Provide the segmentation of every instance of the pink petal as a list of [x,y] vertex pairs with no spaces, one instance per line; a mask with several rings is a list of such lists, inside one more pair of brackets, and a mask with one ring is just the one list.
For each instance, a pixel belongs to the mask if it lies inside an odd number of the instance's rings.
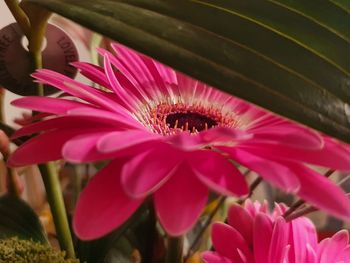
[[[166,95],[172,95],[171,89],[169,88],[170,86],[166,83],[165,82],[162,75],[160,75],[160,73],[154,62],[151,58],[145,56],[141,56],[141,58],[151,75],[152,75],[154,82],[161,94]],[[158,62],[158,68],[159,66],[160,62],[159,64]],[[162,67],[165,68],[165,66]]]
[[111,123],[107,120],[103,118],[91,118],[87,116],[62,116],[64,117],[59,117],[45,120],[28,125],[18,130],[12,135],[12,139],[36,133],[45,131],[54,130],[79,129],[79,127],[83,133],[85,129],[89,129],[92,127],[98,127],[103,130],[110,129],[115,129]]
[[17,99],[11,102],[12,105],[23,108],[30,109],[35,111],[44,112],[55,114],[64,114],[68,111],[75,108],[90,106],[88,107],[94,107],[91,105],[75,101],[68,100],[56,98],[46,97],[38,97],[28,96],[18,99]]
[[91,118],[91,119],[96,118],[104,119],[110,121],[111,125],[114,123],[116,125],[120,125],[120,128],[125,128],[144,129],[144,127],[135,119],[129,114],[126,113],[121,111],[118,113],[114,113],[101,109],[88,108],[84,107],[86,108],[79,108],[73,109],[67,112],[68,115],[75,116],[87,116]]
[[111,54],[107,53],[104,57],[104,66],[105,72],[111,87],[114,92],[120,100],[120,104],[132,111],[134,111],[138,100],[132,93],[126,91],[116,76],[116,75],[112,67],[110,60]]
[[33,116],[32,117],[31,113],[22,113],[22,116],[14,119],[14,123],[15,123],[21,126],[22,127],[31,124],[31,123],[40,121],[44,119],[45,118],[50,117],[53,115],[49,113],[39,113]]
[[234,102],[239,106],[236,108],[236,112],[240,115],[247,115],[250,120],[250,122],[248,126],[248,130],[256,131],[263,130],[268,126],[270,127],[276,125],[290,125],[291,123],[290,122],[264,110],[244,101],[237,98],[236,97],[237,102]]
[[250,259],[247,258],[250,256],[251,259],[253,257],[249,254],[250,255],[245,255],[240,249],[237,249],[237,251],[239,255],[239,261],[243,263],[247,263],[254,262]]
[[198,136],[194,136],[187,132],[183,132],[178,134],[164,137],[164,140],[169,143],[178,148],[184,151],[191,151],[203,147],[203,145],[199,137]]
[[312,252],[310,256],[310,251],[307,250],[307,244],[311,249],[316,249],[317,245],[317,233],[314,225],[307,217],[301,217],[294,220],[289,223],[290,227],[290,244],[292,245],[290,250],[289,257],[291,262],[306,262],[307,257],[312,256]]
[[269,252],[271,248],[274,249],[270,245],[272,237],[272,226],[273,226],[271,221],[267,215],[262,213],[258,213],[256,217],[254,222],[253,231],[253,240],[254,254],[255,262],[264,263],[269,263],[268,258]]
[[287,123],[283,125],[266,125],[261,128],[257,129],[249,129],[250,132],[254,133],[254,140],[261,141],[274,144],[285,145],[297,148],[308,149],[321,149],[324,143],[322,137],[316,132],[310,129],[301,126],[296,124]]
[[62,150],[64,158],[72,162],[88,162],[111,159],[137,155],[141,152],[146,152],[155,147],[154,141],[148,141],[143,143],[135,144],[130,144],[129,147],[125,147],[113,152],[106,152],[100,151],[98,147],[99,143],[103,138],[107,137],[111,134],[115,135],[114,129],[106,129],[100,128],[91,133],[84,133],[76,136],[65,143]]
[[97,50],[102,56],[109,55],[110,60],[113,65],[118,69],[120,74],[116,73],[120,82],[122,82],[124,87],[130,92],[131,92],[139,99],[147,98],[151,95],[147,94],[147,91],[142,88],[142,84],[140,84],[128,70],[124,64],[117,57],[113,55],[108,51],[104,49],[100,48],[97,48]]
[[[324,254],[325,249],[328,247],[331,241],[330,238],[326,238],[322,240],[321,241],[318,246],[317,249],[317,258],[319,259],[318,262],[321,263],[321,260],[324,261],[322,263],[326,263],[327,258],[327,254]],[[324,259],[322,260],[322,258],[324,255]]]
[[219,253],[208,251],[207,251],[201,254],[201,256],[202,260],[207,263],[234,263],[231,260],[218,254]]
[[253,219],[244,208],[239,205],[235,204],[233,204],[230,208],[228,212],[228,223],[239,232],[249,245],[253,243]]
[[309,245],[311,244],[306,244],[306,248],[305,261],[303,262],[310,263],[317,263],[317,256],[315,250]]
[[251,199],[247,199],[244,203],[244,208],[247,212],[252,218],[255,218],[258,213],[260,212],[266,214],[268,214],[269,213],[268,204],[266,200],[265,199],[262,203],[258,201],[256,201],[253,203]]
[[350,263],[350,245],[348,245],[344,250],[339,253],[337,258],[336,260],[340,263],[340,262],[343,263]]
[[86,62],[73,62],[72,65],[80,70],[80,73],[92,81],[106,88],[111,88],[107,78],[104,73],[104,69],[100,67]]
[[208,196],[208,190],[192,173],[190,168],[186,164],[182,164],[171,177],[154,195],[155,208],[160,222],[167,233],[172,236],[180,236],[190,230],[197,221],[203,210],[207,202]]
[[153,62],[155,65],[164,82],[167,84],[177,84],[177,81],[175,71],[171,68],[163,64],[158,62],[158,61],[153,60]]
[[196,87],[198,81],[182,73],[178,72],[176,72],[177,86],[179,90],[178,93],[180,94],[184,94],[190,90]]
[[178,166],[182,161],[182,157],[180,153],[171,148],[169,145],[158,143],[151,148],[151,150],[138,154],[127,163],[122,170],[121,181],[125,192],[132,197],[136,198],[143,197],[155,191],[169,179],[176,170]]
[[68,130],[58,130],[47,132],[33,138],[21,145],[10,157],[8,161],[8,165],[14,167],[19,166],[23,166],[33,164],[44,163],[50,161],[57,160],[62,158],[62,148],[65,142],[66,142],[73,137],[80,134],[80,129],[72,129]]
[[283,250],[281,260],[281,262],[286,263],[290,263],[295,261],[290,261],[288,257],[290,253],[290,249],[291,245],[288,244]]
[[283,147],[276,145],[254,142],[256,143],[244,144],[239,147],[249,148],[249,152],[254,152],[254,154],[259,155],[265,158],[273,158],[286,159],[295,161],[299,161],[331,168],[336,169],[350,171],[350,150],[348,146],[338,142],[324,136],[324,147],[319,150],[310,150],[300,149],[288,147]]
[[[111,62],[128,80],[135,88],[138,92],[141,97],[146,98],[154,98],[157,94],[156,95],[157,90],[154,81],[147,68],[143,62],[141,58],[142,55],[123,46],[118,44],[113,44],[112,46],[118,56],[110,56]],[[103,55],[111,53],[103,49],[97,49],[97,51]],[[134,93],[136,96],[138,94]]]
[[108,153],[125,149],[145,142],[158,141],[164,137],[144,130],[126,130],[124,131],[116,131],[105,136],[99,140],[97,146],[99,150],[104,153]]
[[300,182],[301,187],[298,193],[299,196],[309,202],[313,205],[330,213],[333,215],[346,219],[350,217],[350,199],[342,189],[330,180],[322,175],[302,165],[295,163],[289,163],[285,165],[287,165],[293,170],[298,177]]
[[31,75],[41,82],[54,86],[74,96],[82,99],[93,104],[94,105],[98,105],[113,112],[118,108],[118,104],[114,101],[109,98],[106,93],[100,90],[95,89],[88,86],[65,76],[50,70],[44,69],[37,71]]
[[188,160],[194,172],[199,179],[211,189],[223,195],[227,195],[242,196],[248,194],[249,189],[244,177],[238,169],[224,157],[220,154],[210,150],[199,150],[201,151],[192,152],[189,156]]
[[239,250],[247,257],[251,258],[250,251],[248,245],[238,231],[226,224],[220,223],[214,223],[212,226],[212,239],[213,245],[216,251],[221,255],[230,259],[234,262],[240,262],[240,256],[237,250]]
[[260,157],[254,154],[254,151],[248,151],[238,148],[220,147],[223,151],[229,153],[232,159],[236,161],[246,167],[254,171],[266,180],[272,184],[283,189],[288,192],[296,192],[300,186],[299,180],[292,170],[291,171],[288,167],[277,162]]
[[105,135],[110,133],[112,131],[104,131],[99,129],[92,133],[82,134],[75,137],[71,139],[65,143],[62,149],[62,154],[64,159],[74,163],[88,162],[104,160],[110,159],[115,156],[99,152],[96,146],[98,140]]
[[288,237],[289,239],[288,233],[289,235],[288,225],[282,217],[279,217],[275,222],[273,229],[271,242],[270,245],[269,258],[268,262],[271,263],[278,263],[283,262],[284,252],[285,248],[288,244]]
[[324,247],[324,248],[321,255],[319,255],[319,259],[321,263],[330,262],[338,262],[337,258],[338,258],[340,252],[344,250],[348,244],[349,240],[349,235],[347,230],[341,230],[331,237]]
[[262,205],[258,202],[253,203],[251,199],[246,199],[246,201],[244,203],[244,208],[249,215],[253,218],[255,218],[258,212],[260,212],[259,207],[258,209],[256,205],[254,204],[257,203],[258,203],[260,207]]
[[236,129],[221,127],[215,127],[199,133],[195,135],[188,133],[181,133],[171,136],[166,136],[165,140],[177,147],[185,151],[189,151],[208,146],[214,145],[218,145],[240,141],[250,139],[252,135],[240,130]]
[[122,160],[115,160],[103,169],[91,179],[86,187],[81,194],[77,204],[76,209],[74,214],[73,225],[74,230],[78,237],[83,240],[89,240],[98,238],[104,236],[118,227],[126,221],[130,217],[143,201],[143,199],[131,199],[124,193],[119,181],[119,174],[124,161]]
[[153,77],[149,71],[143,60],[145,56],[120,44],[114,43],[112,46],[115,51],[117,55],[116,57],[121,63],[124,67],[118,66],[116,65],[118,69],[122,71],[125,74],[131,74],[136,81],[141,85],[148,84],[155,84]]
[[185,98],[191,106],[194,101],[199,99],[203,101],[214,101],[221,105],[226,105],[228,101],[230,101],[233,97],[226,94],[201,82],[190,77],[186,75],[176,71],[176,80],[174,80],[174,85],[173,92],[175,96],[179,96]]
[[272,213],[273,218],[276,218],[280,216],[283,216],[285,212],[290,208],[285,205],[286,204],[280,203],[275,203],[275,206],[272,212]]
[[253,138],[253,135],[242,130],[232,128],[220,127],[215,127],[201,132],[197,135],[200,139],[203,144],[212,144],[214,145],[222,143],[233,142],[237,142],[247,140]]
[[114,73],[116,77],[125,91],[129,93],[132,93],[135,99],[135,104],[142,103],[143,103],[146,98],[148,98],[148,97],[144,90],[137,85],[135,86],[122,72],[118,71]]

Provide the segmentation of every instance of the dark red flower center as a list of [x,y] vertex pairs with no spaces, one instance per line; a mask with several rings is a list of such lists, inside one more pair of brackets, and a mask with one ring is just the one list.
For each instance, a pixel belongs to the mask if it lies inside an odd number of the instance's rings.
[[188,112],[181,112],[171,113],[166,116],[166,122],[170,129],[171,128],[176,128],[192,132],[199,132],[208,129],[217,125],[218,125],[217,121],[207,116],[198,113],[192,112],[186,111]]

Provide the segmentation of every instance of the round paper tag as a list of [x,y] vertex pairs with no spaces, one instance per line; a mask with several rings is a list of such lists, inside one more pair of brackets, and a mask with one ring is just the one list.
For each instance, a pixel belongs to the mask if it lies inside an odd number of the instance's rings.
[[[0,85],[13,92],[20,95],[35,95],[37,92],[35,85],[30,75],[32,71],[30,64],[29,52],[23,47],[22,40],[24,36],[17,23],[13,23],[0,30]],[[73,42],[66,33],[54,25],[48,24],[46,34],[46,45],[42,52],[43,60],[43,68],[50,69],[63,74],[73,79],[78,71],[68,63],[78,60],[78,52]],[[54,93],[58,91],[56,88],[45,85],[44,91],[46,95]]]

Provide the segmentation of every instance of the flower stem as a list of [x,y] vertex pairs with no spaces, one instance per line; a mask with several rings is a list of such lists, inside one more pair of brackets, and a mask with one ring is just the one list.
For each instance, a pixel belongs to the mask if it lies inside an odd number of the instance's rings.
[[183,249],[184,237],[182,236],[178,237],[168,237],[168,246],[165,261],[167,263],[183,263]]
[[[25,35],[28,39],[28,47],[31,64],[31,69],[34,71],[43,67],[41,50],[43,41],[45,36],[46,26],[50,13],[25,2],[23,2],[25,9],[20,8],[18,0],[4,0]],[[53,163],[43,164],[38,166],[41,173],[45,187],[57,234],[59,243],[62,250],[65,250],[68,258],[75,258],[74,248],[63,198],[57,171]],[[44,96],[44,88],[42,84],[38,83],[37,86],[37,95]]]
[[[41,45],[44,39],[44,32],[37,34],[33,31],[29,39],[29,43],[28,47],[29,51],[29,55],[31,64],[31,68],[33,72],[38,69],[41,69],[43,66],[41,49]],[[44,96],[44,88],[42,83],[36,83],[37,87],[37,95],[40,96]]]
[[291,221],[302,216],[304,216],[310,213],[318,210],[318,209],[312,206],[308,206],[306,207],[298,210],[286,217],[285,218],[286,221]]
[[15,19],[19,25],[24,34],[28,37],[30,34],[30,23],[28,17],[19,5],[19,1],[17,0],[5,0],[5,2],[7,6],[11,12]]
[[[283,215],[284,218],[288,218],[298,209],[306,203],[304,200],[300,199],[290,206],[290,207]],[[323,175],[327,178],[331,176],[335,171],[335,170],[330,169]]]
[[301,199],[300,199],[290,206],[290,207],[283,215],[284,218],[286,218],[296,211],[299,208],[306,203],[305,202],[305,201]]
[[[255,190],[260,184],[262,182],[262,178],[261,177],[257,177],[252,183],[250,186],[249,194],[244,198],[237,201],[238,204],[241,205],[248,199],[252,196]],[[250,173],[250,170],[249,170],[244,174],[247,175]]]
[[221,196],[216,206],[209,215],[203,225],[203,226],[194,240],[189,249],[188,253],[185,258],[186,260],[191,257],[200,244],[201,239],[213,220],[214,216],[218,213],[219,209],[223,206],[226,200],[226,196]]
[[[42,68],[42,57],[41,50],[29,50],[29,55],[30,57],[33,70],[34,72],[37,68],[38,69]],[[40,96],[44,96],[44,87],[42,83],[37,83],[37,95]]]
[[69,225],[65,208],[61,189],[57,171],[53,163],[43,164],[38,166],[41,173],[45,187],[47,195],[47,197],[53,217],[59,243],[62,250],[66,251],[68,258],[75,258],[74,248]]
[[154,262],[155,256],[154,254],[158,236],[156,224],[157,224],[157,220],[155,211],[154,206],[152,200],[149,200],[148,205],[148,217],[147,222],[148,232],[144,233],[147,235],[148,239],[148,244],[147,244],[145,249],[145,253],[143,257],[144,258],[144,262]]
[[[57,236],[61,249],[65,251],[68,258],[75,258],[75,253],[70,229],[65,206],[59,180],[57,170],[53,163],[43,164],[38,166],[44,183],[48,202],[49,203],[55,226]],[[41,49],[45,34],[48,15],[44,11],[43,13],[35,12],[35,9],[31,9],[31,23],[30,34],[28,38],[29,43],[28,47],[31,64],[33,71],[37,69],[41,69],[43,65],[42,62],[42,56]],[[44,86],[37,82],[37,95],[44,96]],[[35,17],[34,13],[39,14]]]

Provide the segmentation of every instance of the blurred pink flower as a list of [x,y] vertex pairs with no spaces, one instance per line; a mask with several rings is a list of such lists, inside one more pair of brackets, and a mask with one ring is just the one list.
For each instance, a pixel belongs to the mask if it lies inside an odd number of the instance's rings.
[[92,239],[104,235],[122,224],[149,195],[153,194],[156,212],[163,227],[171,235],[180,235],[189,230],[199,217],[207,201],[208,191],[213,191],[223,195],[245,196],[249,191],[244,177],[232,162],[243,165],[256,172],[267,181],[286,191],[295,193],[312,204],[340,217],[350,217],[350,201],[344,192],[328,179],[305,166],[304,162],[316,164],[337,169],[350,170],[350,152],[346,147],[309,129],[281,118],[184,75],[147,57],[118,44],[112,44],[117,56],[103,49],[98,50],[104,58],[104,67],[79,62],[74,64],[86,77],[109,90],[106,93],[49,70],[41,70],[33,74],[37,81],[54,86],[80,100],[76,101],[62,98],[28,97],[15,100],[13,104],[21,107],[52,114],[52,116],[18,130],[14,137],[40,133],[17,149],[9,161],[9,165],[16,166],[45,162],[62,158],[71,162],[88,162],[100,160],[112,160],[89,183],[83,192],[77,205],[73,222],[76,233],[81,239]]
[[349,236],[348,231],[344,230],[340,231],[330,238],[327,238],[318,243],[316,229],[312,222],[307,217],[300,217],[290,222],[286,222],[282,216],[286,209],[285,205],[276,204],[274,211],[270,214],[267,210],[267,205],[247,200],[244,207],[235,205],[230,208],[228,218],[228,224],[218,223],[213,224],[212,229],[212,240],[215,251],[207,251],[202,254],[202,259],[207,263],[313,263],[350,263],[350,253]]

